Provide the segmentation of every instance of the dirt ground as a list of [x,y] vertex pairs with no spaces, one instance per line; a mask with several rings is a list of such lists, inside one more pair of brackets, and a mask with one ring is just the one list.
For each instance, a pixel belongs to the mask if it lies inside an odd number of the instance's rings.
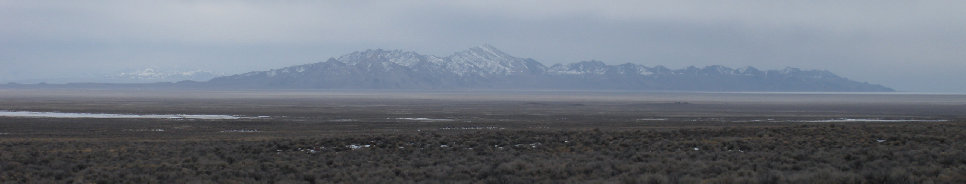
[[219,91],[167,91],[123,89],[55,90],[1,89],[0,111],[63,112],[78,113],[232,115],[239,119],[144,118],[66,118],[0,117],[0,183],[330,183],[334,182],[371,183],[401,182],[440,183],[708,183],[966,183],[966,95],[926,94],[742,93],[534,91]]

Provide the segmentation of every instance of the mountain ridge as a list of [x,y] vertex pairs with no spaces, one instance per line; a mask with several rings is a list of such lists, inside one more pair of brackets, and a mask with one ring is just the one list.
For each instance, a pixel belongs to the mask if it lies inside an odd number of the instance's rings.
[[760,70],[751,66],[736,68],[714,65],[699,68],[692,66],[681,69],[669,69],[660,65],[652,67],[630,63],[611,65],[595,60],[547,66],[533,59],[515,57],[488,44],[453,53],[444,57],[420,54],[414,51],[371,49],[351,53],[319,62],[215,78],[203,83],[207,86],[237,88],[333,89],[595,89],[650,90],[719,91],[805,91],[860,92],[894,91],[881,85],[853,81],[825,70],[805,70],[789,67],[779,70]]

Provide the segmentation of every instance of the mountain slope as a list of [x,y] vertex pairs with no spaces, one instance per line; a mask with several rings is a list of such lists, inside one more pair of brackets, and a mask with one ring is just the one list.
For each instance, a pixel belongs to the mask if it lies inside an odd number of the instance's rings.
[[204,85],[215,87],[256,88],[325,89],[526,89],[579,89],[664,90],[709,91],[894,91],[884,86],[853,81],[826,71],[791,68],[764,71],[749,67],[735,69],[722,66],[692,67],[674,70],[659,66],[651,67],[635,64],[608,65],[599,61],[586,61],[568,64],[559,64],[548,67],[532,59],[514,57],[488,45],[482,45],[444,57],[424,55],[409,51],[375,49],[355,52],[322,62],[288,67],[266,71],[258,71],[212,79]]

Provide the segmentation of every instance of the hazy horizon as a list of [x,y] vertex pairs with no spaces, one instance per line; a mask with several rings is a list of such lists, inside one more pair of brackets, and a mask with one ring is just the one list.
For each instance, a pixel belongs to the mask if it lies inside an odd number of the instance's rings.
[[883,85],[901,91],[924,92],[966,92],[962,71],[966,71],[966,45],[966,17],[960,15],[960,10],[966,8],[966,2],[954,1],[907,2],[901,1],[820,1],[798,2],[752,1],[720,2],[692,1],[618,1],[606,3],[571,1],[401,1],[325,2],[303,1],[268,2],[250,1],[84,1],[0,1],[0,25],[0,52],[0,82],[34,82],[57,79],[66,80],[152,68],[177,71],[199,70],[228,75],[323,61],[328,58],[368,49],[396,49],[441,56],[487,43],[517,57],[532,58],[546,65],[596,60],[611,64],[629,63],[676,68],[692,66],[724,65],[732,68],[750,66],[762,69],[796,68],[826,70],[853,80]]

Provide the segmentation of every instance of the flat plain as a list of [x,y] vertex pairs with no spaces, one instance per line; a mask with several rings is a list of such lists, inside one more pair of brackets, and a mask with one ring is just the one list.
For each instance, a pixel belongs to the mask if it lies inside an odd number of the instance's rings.
[[[121,118],[0,116],[0,183],[437,183],[966,183],[966,95],[944,94],[850,93],[707,93],[685,92],[574,91],[379,91],[240,90],[222,91],[107,89],[1,89],[0,112],[110,115]],[[129,116],[147,116],[156,118],[133,118]]]

